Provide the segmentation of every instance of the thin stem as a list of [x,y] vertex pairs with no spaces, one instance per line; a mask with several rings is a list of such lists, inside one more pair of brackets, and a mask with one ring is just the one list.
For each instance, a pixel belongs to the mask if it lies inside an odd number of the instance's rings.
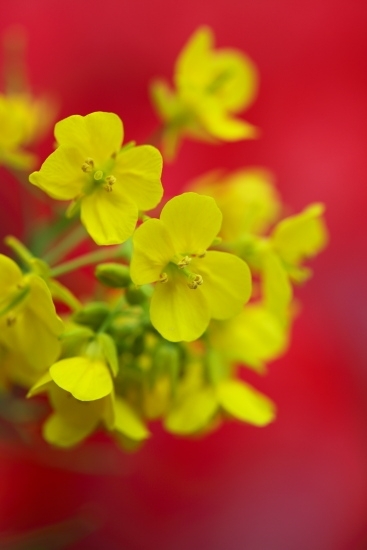
[[121,246],[106,250],[105,249],[97,250],[79,257],[61,264],[51,269],[50,276],[55,278],[78,269],[82,267],[113,259],[124,258],[128,259],[129,255],[125,248]]
[[43,259],[49,264],[56,263],[59,259],[63,258],[66,254],[70,252],[79,244],[86,238],[87,234],[83,226],[79,224],[75,227],[49,251],[49,252],[45,254]]

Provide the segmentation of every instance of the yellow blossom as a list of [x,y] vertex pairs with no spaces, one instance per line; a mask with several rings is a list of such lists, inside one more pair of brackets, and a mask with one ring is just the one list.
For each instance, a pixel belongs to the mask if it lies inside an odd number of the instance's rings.
[[257,91],[257,72],[251,60],[240,51],[233,49],[214,49],[214,38],[212,30],[208,27],[200,27],[191,37],[179,55],[175,65],[174,76],[175,91],[171,89],[165,81],[157,80],[153,83],[151,91],[154,104],[164,125],[163,134],[163,147],[167,158],[174,158],[181,137],[188,136],[199,140],[210,141],[218,140],[233,141],[256,137],[256,129],[250,124],[234,116],[252,103]]
[[32,102],[27,96],[17,95],[6,95],[0,94],[0,164],[14,168],[26,170],[32,168],[36,161],[36,156],[24,148],[32,141],[36,132],[37,124],[41,119],[38,103]]
[[271,235],[270,239],[273,249],[279,256],[290,277],[296,282],[301,282],[308,278],[311,273],[309,269],[301,265],[306,260],[314,256],[324,249],[328,241],[328,235],[323,216],[325,208],[323,204],[319,203],[315,203],[310,205],[297,215],[287,217],[277,224]]
[[33,387],[28,394],[28,398],[47,391],[53,411],[47,419],[43,426],[43,437],[51,444],[61,447],[71,447],[81,442],[96,430],[100,425],[104,426],[110,431],[115,431],[137,441],[145,439],[149,436],[149,432],[142,421],[131,407],[121,398],[115,398],[113,391],[107,395],[92,401],[82,401],[75,398],[69,392],[62,389],[53,381],[50,374],[46,373]]
[[263,303],[251,303],[238,315],[227,321],[216,321],[211,324],[209,331],[211,346],[220,353],[223,360],[243,363],[247,366],[261,373],[265,371],[265,363],[278,357],[284,353],[287,347],[289,338],[289,331],[288,326],[281,322],[281,318],[265,307]]
[[118,363],[115,346],[111,338],[105,334],[101,334],[86,342],[79,355],[61,359],[55,363],[50,368],[50,375],[53,381],[61,388],[69,392],[77,399],[81,401],[91,401],[99,399],[109,394],[113,391],[113,386],[112,375],[116,375],[118,367]]
[[233,243],[250,235],[263,235],[279,216],[281,209],[280,198],[274,184],[272,175],[264,169],[258,168],[247,168],[228,174],[213,172],[202,176],[193,182],[189,187],[195,192],[213,197],[216,201],[223,215],[223,222],[219,236],[227,242]]
[[213,199],[193,193],[186,193],[170,200],[162,210],[160,218],[148,220],[136,230],[133,238],[134,248],[131,266],[131,278],[136,285],[156,283],[151,301],[150,312],[152,325],[169,341],[191,341],[199,338],[208,326],[210,318],[227,319],[239,312],[251,294],[251,274],[246,263],[234,255],[216,251],[207,251],[220,229],[222,218],[220,211]]
[[96,112],[85,116],[73,115],[57,123],[55,127],[55,136],[59,147],[46,159],[39,171],[31,174],[30,181],[57,200],[73,200],[69,213],[71,214],[80,207],[82,222],[93,239],[100,245],[119,244],[128,239],[133,232],[138,218],[138,212],[153,209],[159,202],[162,195],[162,186],[160,180],[162,165],[162,159],[158,150],[148,145],[121,148],[123,137],[123,127],[121,119],[114,113]]
[[23,358],[24,362],[37,372],[47,369],[58,356],[61,348],[59,337],[63,329],[63,323],[56,314],[50,292],[42,278],[34,274],[23,275],[16,263],[4,255],[0,255],[0,341],[5,347]]
[[275,407],[272,401],[249,385],[241,381],[226,379],[212,387],[204,386],[175,403],[165,417],[165,428],[170,432],[180,435],[190,435],[202,431],[210,426],[218,412],[222,411],[239,420],[260,427],[266,426],[275,419]]

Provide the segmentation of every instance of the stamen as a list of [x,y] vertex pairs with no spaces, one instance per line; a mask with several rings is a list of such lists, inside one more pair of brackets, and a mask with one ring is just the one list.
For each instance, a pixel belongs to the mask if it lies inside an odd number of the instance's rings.
[[196,289],[203,284],[203,279],[201,275],[197,274],[192,274],[187,284],[190,289]]
[[162,283],[166,283],[168,281],[168,277],[167,273],[164,272],[160,274],[160,277],[159,282]]
[[181,269],[182,269],[189,265],[192,259],[192,258],[186,255],[185,257],[180,260],[177,264],[177,266]]
[[94,166],[94,162],[92,158],[88,157],[83,164],[81,168],[84,172],[90,172],[93,170]]

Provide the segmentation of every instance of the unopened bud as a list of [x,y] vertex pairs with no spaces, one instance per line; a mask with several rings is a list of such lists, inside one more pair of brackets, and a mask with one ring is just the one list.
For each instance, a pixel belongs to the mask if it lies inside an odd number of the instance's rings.
[[116,288],[125,288],[131,284],[130,274],[128,266],[116,263],[111,262],[98,265],[95,270],[95,275],[98,280],[103,284],[109,287]]
[[110,308],[106,303],[102,302],[91,302],[83,307],[83,308],[74,313],[72,317],[74,322],[83,325],[90,327],[94,330],[98,330],[101,325],[107,316],[110,312]]

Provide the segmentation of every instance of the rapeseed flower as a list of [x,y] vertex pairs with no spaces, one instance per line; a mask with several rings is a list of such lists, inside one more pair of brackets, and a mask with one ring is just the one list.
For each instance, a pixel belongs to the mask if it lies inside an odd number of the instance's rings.
[[163,192],[160,180],[162,168],[162,159],[159,151],[150,145],[121,147],[123,136],[123,125],[121,119],[114,113],[96,112],[85,116],[73,115],[57,123],[55,127],[55,136],[58,147],[45,161],[40,170],[31,174],[29,180],[56,200],[73,200],[69,213],[71,215],[80,208],[81,220],[88,232],[98,245],[120,244],[131,236],[137,223],[139,211],[145,211],[153,208],[159,203]]
[[77,399],[69,392],[59,387],[53,380],[50,373],[46,373],[29,391],[28,398],[47,391],[53,411],[46,421],[43,426],[43,435],[46,441],[56,446],[68,448],[78,444],[90,435],[101,425],[110,431],[114,430],[133,440],[139,441],[149,437],[149,432],[140,418],[124,399],[115,397],[113,392],[100,398],[90,401],[82,401]]
[[150,304],[150,315],[152,324],[165,339],[172,341],[191,341],[200,337],[208,326],[210,318],[227,319],[240,312],[251,295],[251,275],[247,264],[239,258],[229,253],[214,251],[207,252],[220,230],[222,215],[213,199],[193,193],[185,193],[170,200],[163,208],[159,219],[150,219],[138,228],[133,237],[134,248],[131,265],[131,279],[137,285],[156,283]]
[[173,158],[182,137],[187,136],[195,139],[212,142],[217,140],[234,141],[255,137],[257,132],[254,126],[234,116],[252,103],[257,91],[257,73],[252,61],[241,52],[233,49],[214,49],[214,38],[212,30],[208,27],[200,27],[191,37],[179,55],[174,68],[174,92],[164,80],[156,80],[153,84],[151,90],[153,101],[163,124],[163,148],[167,158]]
[[16,169],[27,170],[33,168],[36,162],[36,156],[24,148],[35,139],[37,131],[37,123],[44,118],[39,116],[43,109],[43,104],[32,100],[28,96],[20,95],[8,95],[0,94],[0,165],[4,165]]
[[0,340],[7,349],[21,356],[26,363],[39,374],[46,369],[54,362],[60,353],[61,347],[59,336],[63,330],[63,324],[56,313],[49,289],[41,277],[34,274],[23,275],[16,263],[4,255],[0,255]]
[[219,413],[226,414],[243,422],[259,427],[264,427],[274,420],[276,412],[274,403],[267,397],[242,381],[231,379],[224,379],[214,386],[204,385],[195,392],[186,394],[175,402],[164,418],[164,424],[167,431],[180,435],[191,435],[209,429]]

